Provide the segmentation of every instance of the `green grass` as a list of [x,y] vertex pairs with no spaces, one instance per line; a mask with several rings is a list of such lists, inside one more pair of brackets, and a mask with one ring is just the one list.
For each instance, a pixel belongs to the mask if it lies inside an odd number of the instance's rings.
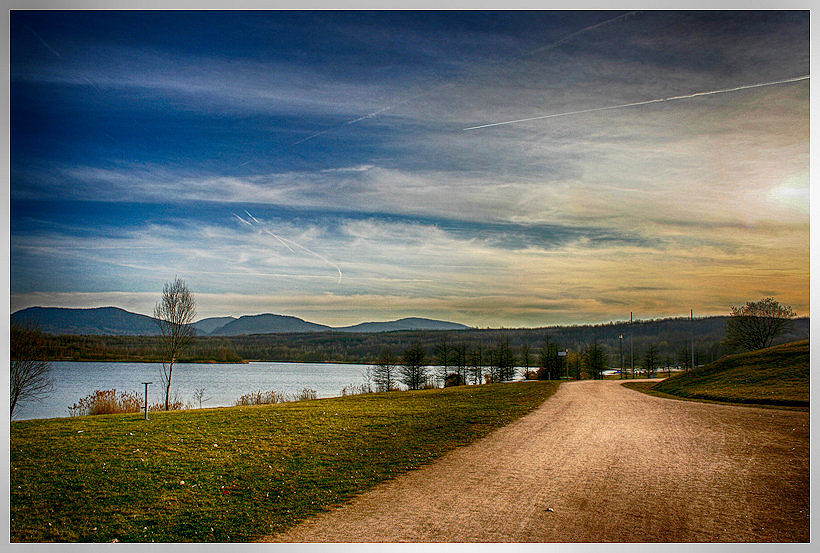
[[472,386],[413,392],[396,392],[260,406],[208,409],[152,414],[148,422],[139,415],[118,415],[11,422],[10,525],[11,541],[131,542],[246,541],[289,527],[312,514],[336,505],[384,480],[427,463],[456,447],[467,444],[533,410],[558,389],[558,382],[533,382]]
[[682,398],[732,403],[780,406],[809,407],[809,340],[804,340],[751,352],[723,357],[701,369],[676,375],[648,388],[655,392]]

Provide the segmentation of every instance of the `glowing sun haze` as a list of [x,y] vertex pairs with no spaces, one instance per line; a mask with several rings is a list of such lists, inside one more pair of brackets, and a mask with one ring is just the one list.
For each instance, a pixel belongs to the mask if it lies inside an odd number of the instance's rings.
[[809,315],[809,78],[809,66],[809,12],[383,12],[16,12],[11,15],[11,311],[34,305],[76,307],[115,305],[149,315],[165,281],[181,276],[195,293],[200,317],[275,312],[333,325],[416,316],[445,319],[476,326],[537,326],[640,318],[728,313],[729,307],[769,295]]

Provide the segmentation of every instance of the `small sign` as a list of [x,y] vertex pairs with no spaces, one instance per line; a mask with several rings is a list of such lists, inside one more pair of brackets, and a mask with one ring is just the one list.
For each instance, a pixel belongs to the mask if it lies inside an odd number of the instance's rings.
[[560,351],[558,352],[558,356],[567,356],[568,352],[568,351],[564,350],[566,351]]

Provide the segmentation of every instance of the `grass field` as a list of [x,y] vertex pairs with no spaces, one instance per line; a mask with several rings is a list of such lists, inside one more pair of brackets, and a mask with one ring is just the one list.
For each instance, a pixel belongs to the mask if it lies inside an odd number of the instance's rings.
[[11,422],[10,523],[11,541],[131,542],[172,541],[248,541],[295,524],[310,515],[337,504],[383,480],[427,463],[454,448],[471,442],[533,410],[557,389],[558,382],[535,381],[408,392],[394,392],[262,406],[207,409],[151,414],[151,420],[143,421],[140,415],[115,415]]
[[677,375],[648,387],[630,382],[629,387],[645,391],[669,395],[682,398],[734,403],[800,407],[809,407],[809,340],[804,340],[756,351],[724,357],[701,369]]

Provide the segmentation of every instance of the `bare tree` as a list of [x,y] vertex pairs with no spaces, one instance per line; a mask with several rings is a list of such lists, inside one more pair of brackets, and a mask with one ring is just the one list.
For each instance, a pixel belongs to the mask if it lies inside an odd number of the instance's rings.
[[521,354],[520,361],[523,368],[523,375],[525,379],[529,379],[529,370],[531,362],[531,357],[530,346],[527,344],[523,344],[521,347]]
[[421,389],[425,385],[427,374],[427,368],[425,364],[425,351],[420,341],[417,341],[403,354],[402,365],[400,369],[401,380],[411,390]]
[[657,350],[656,346],[654,344],[650,344],[645,352],[644,361],[644,373],[647,378],[654,378],[659,362]]
[[24,402],[41,398],[51,392],[53,384],[50,372],[52,364],[43,358],[43,333],[36,326],[27,326],[12,322],[10,330],[10,416],[12,416],[17,405]]
[[169,410],[170,391],[173,366],[182,349],[191,339],[195,334],[195,329],[192,324],[196,315],[195,300],[184,281],[176,277],[173,282],[165,284],[160,301],[156,305],[154,309],[154,317],[159,327],[163,340],[163,367],[161,377],[162,381],[165,386],[165,411]]
[[449,363],[451,356],[451,349],[446,336],[443,336],[441,342],[436,345],[434,349],[435,359],[439,366],[439,373],[438,378],[441,382],[442,386],[444,386],[449,370]]
[[467,379],[468,353],[467,346],[464,342],[454,345],[453,350],[453,360],[454,366],[459,376],[459,380],[466,383]]
[[584,355],[586,368],[587,370],[594,379],[603,379],[603,372],[606,368],[607,364],[607,356],[605,351],[597,344],[597,340],[594,340],[592,345],[587,348]]
[[195,401],[198,401],[199,407],[201,410],[203,401],[206,401],[210,399],[205,397],[205,387],[197,387],[193,396]]
[[390,391],[396,388],[397,373],[397,361],[392,352],[389,348],[384,348],[380,354],[373,369],[374,375],[374,380],[378,391]]
[[781,304],[771,297],[767,297],[757,302],[748,302],[743,306],[731,308],[731,315],[726,324],[726,344],[732,346],[747,350],[753,350],[769,348],[776,337],[792,328],[794,318],[798,315],[788,306]]
[[483,347],[482,342],[479,342],[474,350],[470,353],[470,365],[473,378],[473,384],[480,384],[483,377]]

